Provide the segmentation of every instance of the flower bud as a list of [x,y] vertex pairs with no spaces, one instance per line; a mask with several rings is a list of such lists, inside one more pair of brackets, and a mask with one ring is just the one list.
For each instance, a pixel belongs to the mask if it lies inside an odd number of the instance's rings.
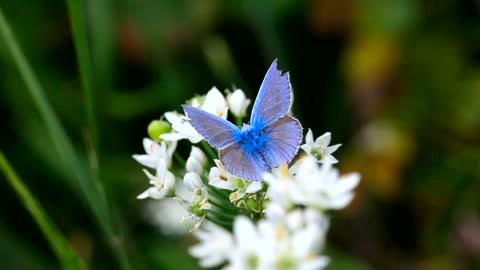
[[160,135],[171,132],[171,126],[168,122],[160,120],[154,120],[152,121],[151,121],[147,128],[147,130],[149,137],[153,139],[153,140],[160,141]]
[[184,177],[184,181],[185,185],[189,188],[189,190],[193,191],[202,187],[203,187],[203,184],[200,177],[197,173],[193,172],[187,172]]
[[187,172],[193,172],[198,174],[202,174],[204,170],[207,160],[206,156],[199,147],[192,146],[192,151],[191,149],[190,155],[186,162],[186,168]]
[[246,110],[250,103],[250,99],[247,99],[244,93],[241,89],[236,89],[233,93],[229,93],[227,96],[227,100],[230,108],[230,110],[234,116],[242,118],[246,115]]

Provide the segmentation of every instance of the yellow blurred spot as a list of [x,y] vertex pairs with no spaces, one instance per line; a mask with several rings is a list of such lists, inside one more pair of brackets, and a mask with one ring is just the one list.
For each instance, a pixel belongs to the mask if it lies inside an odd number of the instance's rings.
[[284,228],[281,226],[277,226],[275,232],[275,236],[277,240],[281,240],[285,238],[285,233],[286,235]]
[[287,164],[281,164],[279,168],[282,176],[285,178],[288,178],[289,177],[289,173]]

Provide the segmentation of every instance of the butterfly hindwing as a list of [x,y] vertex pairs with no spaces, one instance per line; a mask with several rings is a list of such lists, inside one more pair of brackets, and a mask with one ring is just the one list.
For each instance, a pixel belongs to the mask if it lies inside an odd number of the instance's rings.
[[277,167],[282,164],[286,164],[290,162],[297,152],[302,139],[302,128],[298,120],[288,116],[284,116],[265,128],[264,132],[267,137],[263,150],[261,152],[270,167]]
[[187,115],[190,120],[190,124],[213,146],[220,149],[225,147],[235,142],[234,134],[241,131],[236,126],[224,119],[205,111],[195,107],[188,105],[182,105]]
[[291,106],[292,95],[288,72],[283,74],[277,67],[277,59],[271,65],[263,81],[253,107],[250,121],[251,125],[260,128],[268,125],[287,114]]
[[265,163],[261,160],[259,153],[247,153],[240,143],[234,143],[220,150],[220,159],[226,169],[233,175],[239,176],[245,179],[254,180],[261,180],[265,171],[269,170]]

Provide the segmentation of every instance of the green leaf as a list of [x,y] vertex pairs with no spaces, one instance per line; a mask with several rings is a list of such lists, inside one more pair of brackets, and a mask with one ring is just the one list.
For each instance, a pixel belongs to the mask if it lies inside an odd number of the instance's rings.
[[93,168],[97,168],[96,152],[98,149],[98,144],[96,128],[94,100],[93,68],[91,50],[88,43],[87,28],[84,11],[84,3],[80,0],[67,0],[69,14],[73,35],[74,43],[76,51],[77,61],[79,67],[80,75],[84,90],[84,97],[85,107],[89,129],[90,138],[92,146],[90,150],[91,154],[91,164]]
[[41,230],[64,269],[75,270],[81,270],[88,269],[86,265],[71,247],[63,236],[50,219],[46,213],[38,202],[23,183],[9,163],[1,151],[0,152],[0,169],[4,174],[10,185],[12,186],[22,202],[24,206],[29,212]]

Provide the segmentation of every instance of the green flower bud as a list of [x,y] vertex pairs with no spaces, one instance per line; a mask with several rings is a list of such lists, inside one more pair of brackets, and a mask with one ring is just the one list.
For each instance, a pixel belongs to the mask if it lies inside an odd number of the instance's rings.
[[153,139],[153,140],[160,141],[160,135],[171,131],[171,126],[168,122],[160,120],[153,120],[148,126],[147,130],[149,137]]

